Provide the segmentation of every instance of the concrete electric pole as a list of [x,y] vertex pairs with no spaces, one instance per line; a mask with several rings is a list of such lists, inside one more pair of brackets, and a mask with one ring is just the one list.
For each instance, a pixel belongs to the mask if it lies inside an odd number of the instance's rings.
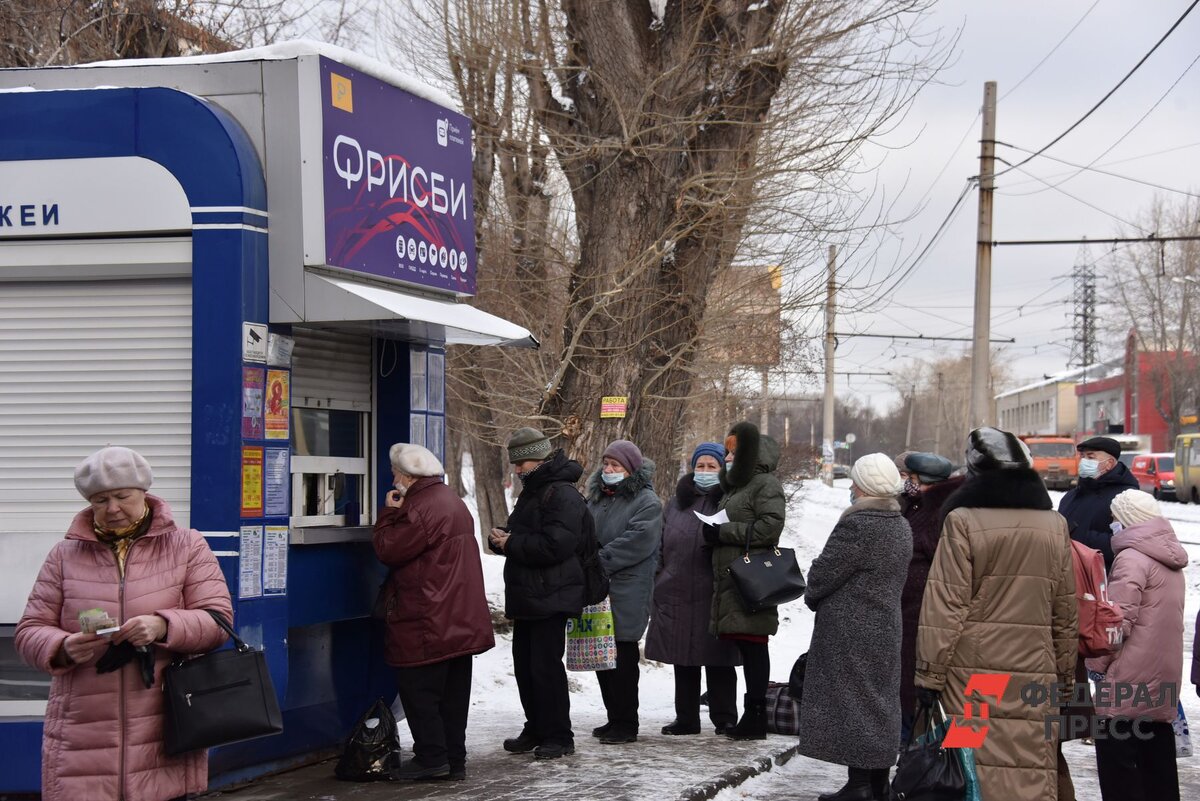
[[835,335],[836,257],[836,246],[830,245],[828,252],[828,272],[825,317],[825,334],[824,355],[825,377],[822,450],[822,479],[827,486],[832,486],[833,479],[835,378],[834,367]]
[[993,201],[997,85],[994,81],[985,82],[980,163],[976,269],[971,395],[969,411],[969,428],[991,425],[990,368],[990,318]]

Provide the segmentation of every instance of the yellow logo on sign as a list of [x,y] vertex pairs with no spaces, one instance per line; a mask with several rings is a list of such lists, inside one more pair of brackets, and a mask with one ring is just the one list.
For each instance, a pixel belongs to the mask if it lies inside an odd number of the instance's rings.
[[332,102],[333,107],[352,113],[353,109],[352,84],[350,79],[336,74],[330,73],[331,80]]

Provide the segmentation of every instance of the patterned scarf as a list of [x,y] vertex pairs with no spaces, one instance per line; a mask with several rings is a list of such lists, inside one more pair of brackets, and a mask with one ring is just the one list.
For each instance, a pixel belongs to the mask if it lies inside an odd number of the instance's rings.
[[129,526],[119,529],[108,529],[104,528],[94,521],[93,530],[99,541],[107,544],[114,553],[117,560],[121,577],[125,576],[125,566],[128,553],[133,542],[148,531],[151,523],[151,511],[148,503],[142,516],[135,522]]

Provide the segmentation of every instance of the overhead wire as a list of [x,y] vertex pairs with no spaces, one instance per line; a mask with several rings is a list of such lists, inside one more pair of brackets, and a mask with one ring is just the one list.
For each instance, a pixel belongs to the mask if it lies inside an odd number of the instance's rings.
[[1110,90],[1082,116],[1061,133],[1037,151],[1015,165],[1011,165],[993,177],[998,178],[1007,173],[1022,166],[1042,154],[1066,137],[1093,114],[1125,84],[1171,35],[1183,22],[1200,2],[1200,0],[1192,0],[1189,6],[1168,30]]
[[1092,4],[1076,22],[1038,63],[1009,90],[999,97],[997,102],[1002,101],[1016,91],[1030,77],[1050,58],[1086,19],[1100,2],[1100,0],[1096,0]]
[[[1200,197],[1200,194],[1117,173],[1112,172],[1092,166],[1079,164],[1043,153],[1043,158],[1076,168],[1080,171],[1092,172],[1124,180],[1154,188],[1191,197]],[[997,140],[996,144],[1026,153],[1035,152],[1026,148]],[[1024,180],[1005,184],[1006,188],[1028,183],[1038,182],[1043,180],[1035,176]],[[1034,192],[1024,193],[1009,192],[1003,193],[1009,196],[1023,196],[1045,192],[1045,187]],[[1050,176],[1051,180],[1066,174],[1065,172],[1054,176]],[[1200,56],[1196,59],[1200,62]],[[1072,176],[1080,174],[1076,172]]]

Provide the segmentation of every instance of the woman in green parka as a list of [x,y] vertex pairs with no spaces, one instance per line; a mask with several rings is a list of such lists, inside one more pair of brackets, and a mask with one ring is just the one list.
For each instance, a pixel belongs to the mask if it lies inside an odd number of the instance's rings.
[[779,447],[775,440],[761,434],[753,423],[742,422],[735,425],[726,439],[726,465],[719,475],[725,494],[719,506],[728,516],[730,522],[704,527],[705,540],[711,545],[715,586],[711,618],[712,633],[721,638],[734,641],[742,654],[745,684],[744,713],[737,725],[726,731],[726,736],[736,739],[766,739],[766,698],[770,666],[768,638],[778,631],[778,615],[775,607],[749,613],[728,573],[729,565],[746,552],[748,540],[750,553],[766,552],[778,545],[784,522],[786,505],[781,483],[774,474],[779,458]]

